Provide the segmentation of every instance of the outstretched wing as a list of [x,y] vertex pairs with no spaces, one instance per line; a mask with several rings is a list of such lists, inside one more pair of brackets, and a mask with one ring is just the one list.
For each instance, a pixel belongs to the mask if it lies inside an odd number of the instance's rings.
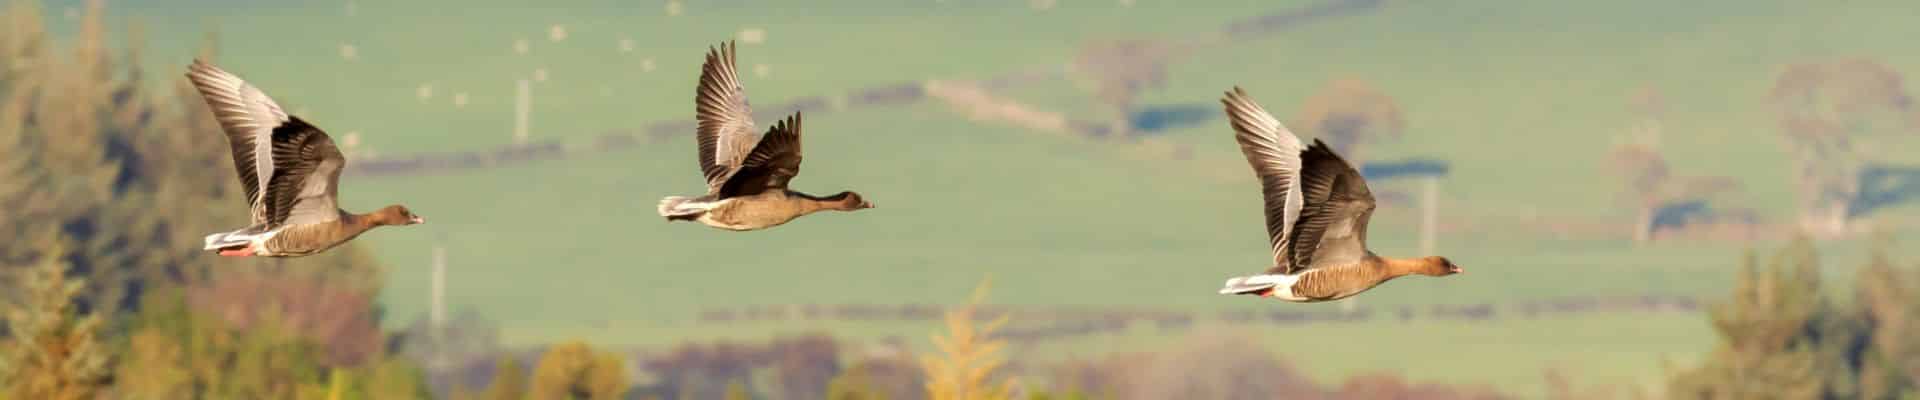
[[1290,274],[1294,265],[1287,243],[1294,234],[1292,230],[1299,218],[1303,205],[1302,194],[1298,185],[1301,178],[1301,158],[1302,146],[1299,139],[1261,106],[1250,98],[1243,89],[1236,87],[1222,99],[1228,119],[1236,134],[1235,138],[1245,157],[1261,182],[1267,231],[1274,260],[1274,270]]
[[737,171],[732,174],[724,184],[720,193],[723,198],[756,194],[769,190],[784,190],[792,179],[798,174],[802,160],[801,141],[801,114],[797,112],[784,121],[777,122],[744,159]]
[[289,117],[275,102],[260,90],[232,74],[197,58],[188,68],[187,76],[205,100],[227,137],[234,162],[235,169],[243,186],[251,213],[253,225],[267,222],[263,191],[274,171],[270,136],[275,129],[288,121]]
[[288,122],[273,130],[271,136],[274,161],[274,173],[269,182],[265,198],[268,229],[291,225],[305,225],[336,221],[340,216],[337,200],[337,185],[340,172],[344,168],[345,160],[328,135],[317,128],[297,118],[291,118]]
[[708,182],[710,194],[718,193],[730,175],[736,171],[758,141],[749,105],[744,90],[737,77],[735,65],[735,44],[730,41],[715,49],[711,48],[706,57],[696,94],[697,134],[700,167]]
[[1290,243],[1293,271],[1330,266],[1348,265],[1359,261],[1367,255],[1365,244],[1366,228],[1376,204],[1361,174],[1317,138],[1301,156],[1303,167],[1301,189],[1305,201],[1300,220],[1293,229],[1294,235]]

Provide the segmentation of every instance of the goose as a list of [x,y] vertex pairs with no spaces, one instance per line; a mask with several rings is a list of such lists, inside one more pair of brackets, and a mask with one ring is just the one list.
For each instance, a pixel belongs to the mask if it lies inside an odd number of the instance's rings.
[[709,48],[696,92],[697,138],[698,163],[707,181],[707,194],[697,197],[667,196],[658,203],[658,213],[669,221],[695,221],[714,228],[733,231],[751,231],[779,226],[799,217],[823,210],[854,211],[875,207],[852,190],[821,197],[787,189],[791,181],[798,173],[802,158],[801,145],[802,115],[798,112],[774,124],[765,135],[757,135],[745,93],[736,75],[734,43],[730,41],[717,48]]
[[261,90],[213,64],[197,59],[188,68],[187,77],[203,97],[227,137],[236,170],[247,198],[252,223],[245,228],[206,236],[204,249],[228,257],[298,257],[321,253],[379,226],[420,224],[426,220],[400,205],[391,205],[367,214],[353,214],[337,208],[338,179],[346,162],[327,133],[296,116],[289,115]]
[[1463,269],[1446,258],[1435,256],[1407,259],[1380,257],[1366,248],[1367,225],[1376,203],[1361,174],[1318,139],[1304,149],[1300,140],[1237,86],[1221,99],[1240,148],[1261,182],[1267,231],[1273,256],[1273,265],[1262,274],[1230,278],[1218,293],[1232,295],[1254,295],[1286,301],[1305,303],[1331,301],[1351,297],[1397,277],[1417,274],[1440,277],[1461,273]]

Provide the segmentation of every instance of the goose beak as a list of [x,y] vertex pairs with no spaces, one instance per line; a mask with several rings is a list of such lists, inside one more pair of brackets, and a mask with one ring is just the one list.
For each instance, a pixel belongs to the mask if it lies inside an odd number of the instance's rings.
[[423,217],[417,215],[410,218],[409,223],[412,224],[421,224],[427,220]]
[[870,202],[864,202],[861,204],[861,208],[866,209],[876,208],[874,204]]

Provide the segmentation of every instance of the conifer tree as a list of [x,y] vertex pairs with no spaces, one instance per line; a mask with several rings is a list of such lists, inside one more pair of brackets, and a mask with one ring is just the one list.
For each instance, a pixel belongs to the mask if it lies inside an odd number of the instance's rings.
[[4,349],[4,365],[6,392],[13,398],[57,400],[92,400],[109,381],[108,354],[97,336],[102,321],[97,315],[81,314],[74,301],[85,281],[66,277],[68,266],[60,259],[64,252],[56,245],[51,245],[24,281],[23,301],[9,309],[7,315],[10,337]]

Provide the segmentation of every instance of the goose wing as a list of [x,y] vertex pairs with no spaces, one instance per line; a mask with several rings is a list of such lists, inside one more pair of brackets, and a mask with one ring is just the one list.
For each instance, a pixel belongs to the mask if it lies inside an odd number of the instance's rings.
[[337,202],[337,187],[339,175],[345,164],[345,159],[328,135],[319,129],[296,117],[272,130],[271,138],[274,167],[265,196],[268,229],[291,225],[305,225],[335,221],[341,217]]
[[1325,143],[1317,139],[1301,154],[1302,166],[1301,190],[1305,201],[1290,244],[1293,270],[1297,270],[1354,264],[1367,256],[1366,229],[1376,202],[1361,174],[1330,149]]
[[708,182],[710,194],[719,193],[732,174],[739,169],[742,161],[756,146],[758,140],[749,105],[744,90],[737,77],[735,65],[735,45],[730,41],[708,51],[696,92],[697,138],[700,167]]
[[263,191],[274,171],[270,137],[275,129],[288,121],[289,117],[278,104],[260,90],[236,76],[197,58],[188,68],[187,76],[205,100],[227,137],[237,173],[245,191],[253,225],[267,222]]
[[720,193],[722,198],[756,194],[769,190],[784,190],[788,184],[798,173],[802,159],[801,144],[801,115],[797,112],[785,120],[776,123],[761,139],[722,186]]
[[1290,274],[1295,264],[1288,242],[1296,235],[1293,231],[1303,209],[1303,197],[1300,189],[1302,145],[1298,138],[1240,88],[1236,87],[1225,95],[1222,102],[1240,148],[1261,182],[1267,231],[1274,260],[1274,270]]

